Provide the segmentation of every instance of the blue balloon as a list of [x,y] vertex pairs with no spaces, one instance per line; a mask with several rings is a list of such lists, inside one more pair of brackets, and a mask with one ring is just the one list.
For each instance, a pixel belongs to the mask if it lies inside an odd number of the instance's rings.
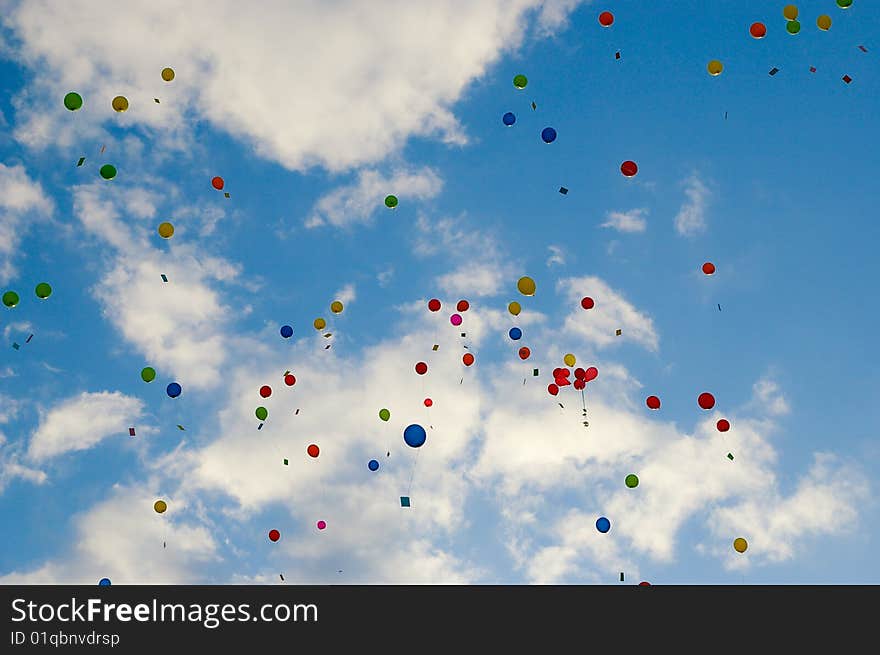
[[599,532],[603,533],[607,533],[611,528],[611,524],[609,520],[605,517],[600,517],[596,522],[596,527]]
[[111,582],[109,578],[102,578],[99,582],[99,586],[111,586]]
[[509,332],[509,337],[513,340],[519,340],[522,336],[522,330],[517,327],[512,327]]
[[374,459],[369,461],[368,466],[369,470],[372,471],[377,471],[379,468],[379,462]]
[[515,115],[511,112],[506,112],[502,118],[504,125],[508,126],[512,126],[516,121]]
[[426,440],[426,432],[424,428],[417,424],[410,424],[404,431],[404,439],[407,445],[414,448],[418,448],[424,444]]
[[547,127],[542,131],[541,136],[544,142],[548,144],[556,140],[557,134],[555,129],[551,127]]
[[181,385],[175,382],[171,382],[173,383],[168,384],[166,390],[168,396],[172,398],[176,398],[181,394],[182,390]]
[[286,339],[291,337],[293,334],[293,329],[290,325],[285,325],[281,327],[280,332],[281,336]]

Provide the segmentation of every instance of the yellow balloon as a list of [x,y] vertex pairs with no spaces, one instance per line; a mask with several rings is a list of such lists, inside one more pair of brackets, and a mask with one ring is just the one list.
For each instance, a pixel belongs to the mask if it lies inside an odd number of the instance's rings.
[[127,99],[123,96],[116,96],[112,101],[112,108],[117,112],[125,112],[129,107],[129,103]]
[[160,514],[164,513],[167,509],[167,505],[165,501],[161,500],[157,500],[154,504],[154,510]]
[[340,314],[343,310],[343,303],[337,300],[332,302],[330,306],[331,311],[335,314]]
[[563,359],[564,363],[568,366],[574,366],[576,363],[576,356],[570,353],[565,355]]
[[169,222],[162,222],[158,227],[158,234],[163,238],[167,239],[171,237],[174,233],[174,229],[173,225]]
[[797,6],[791,4],[784,6],[783,13],[784,17],[789,21],[796,20],[798,16],[798,10]]
[[820,30],[826,31],[830,29],[832,22],[831,17],[827,15],[820,15],[817,19],[817,25]]
[[321,330],[325,328],[326,326],[326,321],[322,318],[316,318],[313,323],[314,326],[316,330]]
[[733,545],[734,549],[739,553],[743,553],[747,550],[748,544],[746,539],[739,537],[734,540]]
[[508,304],[508,309],[511,315],[516,316],[520,314],[521,310],[521,306],[517,301],[513,301]]
[[530,277],[524,276],[519,279],[517,285],[519,292],[526,296],[533,296],[536,291],[536,284],[534,280]]
[[175,73],[173,69],[169,67],[165,67],[161,72],[161,76],[164,81],[169,82],[173,80],[175,76]]
[[720,61],[716,60],[712,60],[707,64],[707,69],[710,75],[715,76],[720,75],[723,70],[723,65]]

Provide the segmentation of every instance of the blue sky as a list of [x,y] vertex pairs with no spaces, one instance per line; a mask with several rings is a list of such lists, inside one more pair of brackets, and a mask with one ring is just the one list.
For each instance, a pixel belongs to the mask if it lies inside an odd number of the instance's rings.
[[[155,2],[134,2],[108,16],[89,3],[4,2],[0,102],[0,283],[22,296],[16,308],[2,308],[0,447],[0,580],[6,583],[241,583],[401,583],[619,583],[647,580],[660,584],[877,583],[878,375],[871,356],[878,325],[873,273],[878,8],[863,0],[844,12],[831,0],[799,2],[801,33],[787,34],[781,3],[747,2],[497,2],[433,2],[431,15],[408,2],[266,3],[250,14],[228,1],[174,12]],[[589,427],[581,425],[581,397],[569,386],[552,398],[546,388],[567,352],[600,372],[585,390]],[[426,445],[413,450],[401,438],[410,422],[427,428]],[[69,113],[61,100],[72,89],[84,97],[83,109]],[[516,281],[526,274],[537,282],[534,297],[519,295]],[[460,298],[471,303],[458,329],[448,322]],[[129,98],[129,111],[116,115],[109,105],[116,94]],[[32,290],[42,280],[53,285],[52,297],[39,301]],[[162,220],[174,223],[175,236],[163,241],[155,231]],[[696,406],[703,390],[717,398],[711,412]],[[639,163],[634,179],[620,175],[623,160]],[[768,26],[762,41],[748,35],[755,20]],[[97,174],[104,162],[119,169],[110,182]],[[705,70],[712,58],[725,64],[717,78]],[[827,33],[815,27],[820,13],[834,20]],[[616,17],[607,30],[596,19],[603,9]],[[171,380],[184,388],[176,400],[164,393]],[[261,430],[253,412],[260,405],[270,412]],[[139,379],[144,365],[157,369],[154,383]],[[594,528],[599,515],[613,523],[606,535]],[[539,136],[548,125],[559,134],[550,145]],[[644,405],[652,393],[663,401],[656,413]],[[736,536],[750,543],[743,555],[731,548]],[[222,175],[228,200],[209,182]],[[635,490],[623,485],[629,472],[641,478]],[[506,311],[512,299],[523,304],[518,318]],[[521,91],[511,81],[520,72],[530,81]],[[593,311],[579,307],[585,294],[597,301]],[[169,503],[165,515],[152,511],[157,498]],[[699,270],[705,260],[718,268],[710,278]],[[392,211],[382,203],[388,193],[401,201]],[[177,73],[169,84],[159,74],[166,65]],[[509,129],[500,118],[510,110],[518,119]],[[521,342],[507,338],[512,325],[524,332]],[[722,435],[714,425],[722,417],[733,425]]]

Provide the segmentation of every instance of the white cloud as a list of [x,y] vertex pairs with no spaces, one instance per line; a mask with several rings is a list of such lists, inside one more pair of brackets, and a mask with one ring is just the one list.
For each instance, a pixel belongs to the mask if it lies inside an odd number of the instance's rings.
[[381,271],[377,275],[377,281],[380,287],[386,287],[390,282],[393,276],[395,271],[393,266],[390,266],[385,269]]
[[384,177],[376,170],[363,170],[359,172],[357,182],[353,185],[337,188],[319,199],[305,223],[306,227],[315,227],[326,224],[341,227],[362,223],[368,223],[377,212],[394,212],[383,204],[387,195],[395,195],[401,204],[435,197],[440,191],[443,185],[442,179],[431,168],[425,167],[419,170],[408,171],[402,170],[395,171],[390,177]]
[[[564,294],[568,306],[572,308],[565,321],[565,329],[600,347],[627,341],[635,342],[652,351],[656,351],[659,346],[659,338],[656,332],[651,318],[638,310],[620,294],[599,278],[592,276],[577,278],[568,278],[560,280],[557,285],[557,289]],[[591,309],[585,311],[581,306],[581,299],[586,296],[591,297],[596,305]],[[616,336],[616,329],[622,329],[622,336]]]
[[445,293],[477,297],[495,295],[499,293],[505,280],[504,272],[496,265],[476,262],[464,265],[455,271],[442,275],[438,280],[438,285]]
[[778,383],[771,379],[766,377],[757,381],[753,386],[753,398],[756,404],[765,409],[770,416],[780,416],[788,414],[790,410],[788,403],[781,391]]
[[684,181],[686,199],[675,218],[675,228],[679,235],[686,236],[693,236],[706,230],[706,213],[711,194],[709,189],[700,178],[697,173],[694,173]]
[[349,283],[344,286],[334,294],[334,300],[337,300],[343,303],[344,307],[346,307],[356,299],[356,292],[354,284]]
[[547,260],[546,265],[549,267],[555,265],[564,265],[565,261],[564,252],[561,246],[555,245],[549,245],[548,248],[550,255]]
[[0,283],[6,283],[16,275],[14,261],[16,254],[20,252],[20,245],[23,234],[27,231],[28,219],[37,220],[51,216],[54,207],[52,202],[44,193],[40,184],[30,179],[22,165],[8,166],[0,162]]
[[606,222],[601,224],[601,227],[611,228],[620,232],[631,233],[640,233],[645,231],[647,227],[645,216],[649,211],[644,208],[640,208],[630,210],[626,212],[612,211],[607,213]]
[[[0,492],[2,492],[11,481],[17,478],[21,478],[36,484],[43,484],[47,478],[46,473],[21,464],[22,446],[21,442],[10,443],[4,433],[0,432]],[[18,412],[20,403],[13,398],[0,395],[0,425],[7,424]]]
[[119,392],[84,392],[63,402],[41,415],[40,424],[31,439],[27,455],[33,460],[44,460],[69,452],[89,449],[108,437],[127,434],[128,427],[135,425],[143,410],[143,403],[138,399],[127,396]]

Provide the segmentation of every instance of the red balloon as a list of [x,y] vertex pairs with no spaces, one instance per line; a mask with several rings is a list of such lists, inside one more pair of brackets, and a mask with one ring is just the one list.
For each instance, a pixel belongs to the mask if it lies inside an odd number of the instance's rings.
[[224,181],[222,177],[216,176],[212,178],[211,183],[214,188],[221,191],[224,187]]
[[519,349],[519,357],[523,360],[527,360],[530,355],[530,349],[527,347],[523,347]]
[[285,384],[288,386],[292,386],[295,384],[296,380],[295,376],[292,374],[287,374],[284,378]]
[[434,312],[439,311],[441,307],[441,302],[437,299],[431,299],[428,303],[428,307],[430,311]]
[[277,542],[280,538],[280,533],[277,529],[273,529],[269,531],[268,535],[269,539],[273,542]]
[[318,446],[314,444],[312,444],[308,446],[307,451],[308,455],[314,458],[318,457],[320,451]]
[[267,398],[271,395],[272,391],[270,386],[266,385],[265,385],[260,388],[259,394],[260,392],[261,397],[266,398]]
[[552,373],[553,377],[557,377],[561,376],[563,368],[555,368]]
[[716,269],[715,265],[710,262],[705,262],[702,266],[702,272],[707,275],[711,275],[715,273]]
[[567,378],[560,377],[555,379],[555,381],[556,385],[561,386],[566,386],[571,384],[570,380]]
[[428,368],[427,364],[423,362],[418,362],[415,366],[415,370],[419,375],[423,375],[427,372]]
[[651,584],[650,583],[646,581],[641,581],[638,586],[651,586]]
[[656,410],[660,408],[661,404],[659,397],[652,395],[646,399],[646,403],[647,407],[653,410]]
[[592,298],[588,297],[584,297],[581,301],[582,308],[586,310],[594,308],[594,302]]
[[556,396],[559,392],[559,387],[555,384],[552,384],[548,385],[548,391],[551,395]]
[[433,402],[431,398],[426,398],[424,401],[424,405],[427,407],[431,407],[433,404]]
[[730,422],[725,419],[720,419],[716,425],[718,431],[723,432],[727,432],[730,428]]
[[460,300],[457,304],[457,311],[462,312],[466,312],[469,308],[469,302],[466,300]]
[[750,27],[750,32],[751,36],[757,39],[763,38],[766,34],[766,27],[763,23],[759,22],[754,22]]
[[585,375],[584,379],[588,382],[594,379],[598,376],[598,369],[595,367],[590,367],[585,371]]
[[573,384],[573,387],[577,390],[581,390],[585,389],[586,383],[583,379],[576,379]]
[[608,11],[604,11],[599,14],[598,20],[601,26],[608,27],[612,25],[614,21],[614,17],[612,13]]
[[575,369],[574,374],[576,378],[580,380],[585,378],[586,372],[583,368],[579,367],[580,368]]
[[698,403],[701,408],[705,410],[708,410],[713,408],[715,404],[715,398],[711,393],[705,392],[700,394],[698,398]]
[[465,353],[462,358],[463,363],[467,366],[471,366],[474,363],[475,359],[474,355],[470,353]]
[[620,169],[623,175],[627,177],[631,177],[636,175],[638,171],[638,166],[634,161],[628,160],[622,163]]

